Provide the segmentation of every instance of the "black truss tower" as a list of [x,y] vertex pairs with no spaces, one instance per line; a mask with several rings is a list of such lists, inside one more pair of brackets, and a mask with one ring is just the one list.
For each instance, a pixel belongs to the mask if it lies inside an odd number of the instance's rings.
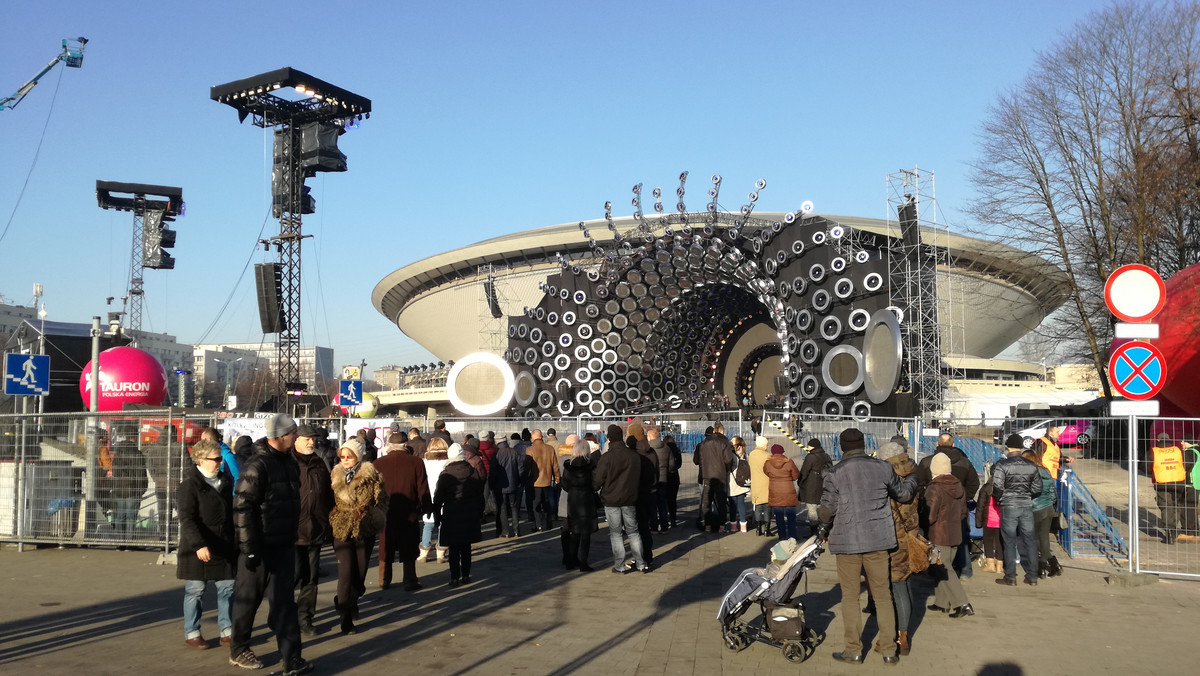
[[[210,99],[236,108],[241,123],[249,116],[255,126],[276,129],[275,167],[273,173],[274,213],[280,224],[279,234],[268,241],[277,249],[280,265],[280,313],[283,319],[277,337],[277,376],[282,389],[288,391],[303,390],[299,357],[301,334],[301,268],[302,214],[314,211],[305,192],[304,181],[312,169],[306,169],[302,155],[302,128],[313,123],[326,123],[344,126],[370,114],[372,101],[292,68],[284,68],[211,88]],[[280,397],[278,409],[286,409],[286,398]],[[284,98],[284,93],[295,98]]]

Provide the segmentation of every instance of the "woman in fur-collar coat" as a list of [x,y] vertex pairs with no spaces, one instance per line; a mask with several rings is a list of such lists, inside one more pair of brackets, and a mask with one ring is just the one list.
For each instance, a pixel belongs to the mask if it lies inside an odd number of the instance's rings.
[[389,497],[382,477],[370,462],[362,461],[364,446],[356,439],[350,439],[337,450],[339,464],[333,469],[331,478],[335,504],[329,518],[334,537],[334,551],[338,564],[338,583],[335,607],[341,618],[341,633],[346,634],[355,632],[353,621],[358,614],[358,600],[365,592],[365,578],[376,536],[385,526]]

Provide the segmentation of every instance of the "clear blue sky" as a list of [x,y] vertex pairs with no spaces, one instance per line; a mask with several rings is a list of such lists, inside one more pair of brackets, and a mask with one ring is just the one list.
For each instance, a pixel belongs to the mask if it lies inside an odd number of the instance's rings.
[[[58,52],[62,37],[89,38],[83,69],[55,69],[16,110],[0,112],[0,231],[17,209],[0,247],[0,294],[13,303],[30,304],[33,282],[43,282],[49,320],[82,321],[105,313],[104,297],[125,295],[132,217],[96,207],[96,179],[182,186],[188,209],[179,221],[175,271],[147,271],[144,327],[193,343],[220,316],[206,342],[260,341],[252,272],[238,280],[247,261],[266,260],[253,247],[269,210],[270,137],[209,98],[209,87],[290,65],[373,100],[373,117],[340,139],[350,171],[310,178],[318,213],[305,217],[304,284],[304,342],[332,346],[339,364],[418,363],[431,357],[373,309],[369,293],[387,273],[424,257],[505,233],[602,216],[606,199],[626,216],[632,184],[674,186],[682,169],[699,178],[721,172],[730,195],[748,191],[757,177],[769,182],[757,205],[763,210],[787,210],[810,198],[819,213],[885,217],[885,174],[914,166],[936,172],[938,204],[951,223],[963,223],[977,130],[998,93],[1020,82],[1040,50],[1104,3],[1073,0],[1054,2],[444,2],[143,3],[15,0],[6,5],[0,51],[0,90],[8,95]],[[49,115],[37,164],[29,175]]]

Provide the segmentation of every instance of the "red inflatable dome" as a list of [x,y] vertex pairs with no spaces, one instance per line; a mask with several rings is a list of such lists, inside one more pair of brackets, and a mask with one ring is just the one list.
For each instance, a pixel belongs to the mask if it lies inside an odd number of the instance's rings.
[[[1168,367],[1166,380],[1160,396],[1185,415],[1196,417],[1200,415],[1200,357],[1200,263],[1186,268],[1165,281],[1166,291],[1166,302],[1162,310],[1155,320],[1160,326],[1160,338],[1153,342],[1163,353]],[[1162,414],[1167,415],[1168,407],[1164,406]]]

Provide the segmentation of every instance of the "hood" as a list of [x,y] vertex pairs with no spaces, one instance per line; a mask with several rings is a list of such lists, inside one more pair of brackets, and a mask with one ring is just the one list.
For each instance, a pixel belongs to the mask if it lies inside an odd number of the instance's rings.
[[932,479],[931,484],[945,485],[953,487],[948,492],[953,498],[965,497],[965,490],[960,481],[951,474],[938,475]]
[[887,462],[892,465],[893,469],[898,476],[902,477],[906,477],[914,472],[917,466],[906,454],[902,455],[897,455],[887,458]]
[[667,448],[665,444],[660,437],[659,439],[648,440],[648,445],[653,449]]
[[384,448],[384,453],[389,453],[399,451],[407,451],[406,445],[403,443],[387,443]]

